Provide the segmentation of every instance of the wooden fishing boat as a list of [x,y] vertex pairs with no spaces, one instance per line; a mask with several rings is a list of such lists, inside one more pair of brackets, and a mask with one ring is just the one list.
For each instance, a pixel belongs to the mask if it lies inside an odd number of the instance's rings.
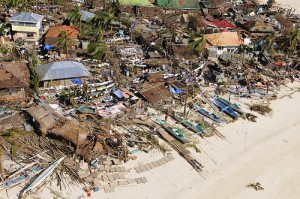
[[230,106],[233,110],[242,115],[246,113],[235,103],[232,103],[223,98],[219,97],[218,96],[218,100],[219,100],[224,104],[227,106]]
[[31,183],[23,190],[23,194],[25,194],[27,192],[32,190],[41,184],[54,170],[63,160],[65,157],[64,155],[63,157],[59,159],[52,164],[46,169]]
[[202,137],[202,135],[204,132],[204,131],[200,125],[198,124],[193,124],[191,123],[187,120],[176,115],[173,115],[173,118],[189,130]]
[[235,119],[239,117],[237,113],[233,111],[233,109],[229,106],[227,106],[221,102],[221,101],[216,98],[214,98],[214,100],[215,104],[219,107],[221,111],[227,114],[231,117]]
[[212,113],[209,112],[195,104],[193,105],[195,110],[202,115],[208,118],[217,123],[222,123],[226,121],[222,119],[217,116],[216,114]]
[[160,125],[170,134],[177,139],[183,143],[188,143],[189,141],[178,129],[173,127],[162,120],[160,118],[156,117],[159,122]]

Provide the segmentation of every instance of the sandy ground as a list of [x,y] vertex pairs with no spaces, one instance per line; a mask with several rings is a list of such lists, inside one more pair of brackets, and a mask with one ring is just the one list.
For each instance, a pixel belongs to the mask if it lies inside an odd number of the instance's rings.
[[[298,0],[276,0],[276,3],[281,4],[279,5],[285,8],[294,8],[296,9],[295,13],[298,14],[300,14],[300,1]],[[266,0],[258,0],[258,2],[266,3],[268,1]]]
[[[92,193],[92,198],[119,199],[117,198],[144,199],[179,199],[183,198],[188,199],[196,199],[200,198],[209,199],[241,198],[245,199],[249,198],[263,199],[267,198],[278,199],[285,198],[294,199],[299,198],[300,192],[300,172],[299,168],[300,160],[300,114],[299,110],[300,98],[300,93],[296,93],[289,97],[285,97],[272,102],[273,113],[268,116],[259,116],[258,121],[254,123],[241,119],[236,122],[218,128],[226,136],[227,141],[221,139],[217,137],[211,137],[205,140],[200,140],[198,146],[202,148],[202,153],[195,154],[200,161],[205,165],[205,171],[198,175],[185,160],[174,153],[175,159],[164,166],[139,174],[132,170],[125,177],[140,177],[145,176],[149,182],[145,184],[134,185],[123,187],[118,187],[115,192],[106,194],[102,191],[96,193]],[[137,165],[159,159],[164,156],[160,152],[154,151],[149,154],[138,153],[138,160],[126,163],[126,168],[130,168]],[[261,191],[256,191],[251,188],[246,188],[246,184],[260,182],[265,190]],[[78,190],[69,198],[77,198],[82,192]],[[281,89],[281,93],[291,92],[291,88],[286,87]],[[42,198],[53,198],[44,192]]]
[[[91,199],[117,199],[121,198],[126,199],[179,199],[183,198],[188,199],[197,199],[201,198],[206,199],[245,199],[249,198],[262,199],[270,198],[275,199],[287,198],[291,199],[300,197],[300,172],[299,168],[300,162],[300,93],[297,92],[292,95],[271,102],[273,113],[267,116],[262,116],[258,115],[257,122],[253,123],[243,119],[218,127],[219,131],[226,136],[226,141],[215,136],[204,139],[198,139],[199,143],[197,145],[202,151],[200,154],[191,149],[194,155],[204,166],[204,170],[200,175],[181,157],[176,152],[172,152],[176,159],[162,166],[143,173],[137,174],[132,167],[158,160],[164,156],[160,151],[151,151],[147,154],[143,152],[136,152],[137,160],[127,162],[124,166],[129,170],[125,177],[128,178],[145,177],[149,181],[144,184],[136,184],[116,187],[114,193],[105,193],[102,189],[98,192],[92,192]],[[70,186],[70,189],[65,189],[58,194],[65,198],[78,199],[87,197],[86,193],[79,187]],[[29,198],[58,198],[51,190],[58,190],[55,181],[36,196],[31,195]],[[280,94],[282,95],[296,91],[296,82],[292,85],[281,88]],[[264,191],[256,191],[251,188],[245,188],[250,183],[255,183],[259,181],[264,188]],[[0,198],[7,198],[5,193],[1,193]],[[7,195],[14,195],[11,191]],[[300,87],[300,83],[297,83],[297,87]]]

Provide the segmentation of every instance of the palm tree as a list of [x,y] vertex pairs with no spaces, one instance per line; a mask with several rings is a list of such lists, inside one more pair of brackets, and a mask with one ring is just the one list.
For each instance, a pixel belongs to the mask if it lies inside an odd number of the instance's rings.
[[189,39],[188,44],[188,48],[192,50],[192,51],[198,55],[204,51],[206,43],[207,43],[207,41],[204,36],[203,34],[195,33],[194,34],[193,33]]
[[70,14],[69,12],[69,16],[70,22],[71,22],[75,25],[79,26],[79,32],[81,32],[82,24],[82,20],[81,22],[82,15],[80,11],[80,9],[77,5],[75,8],[75,10],[73,10]]
[[90,22],[95,25],[99,28],[103,30],[106,30],[108,27],[109,25],[112,29],[111,23],[115,18],[115,17],[112,13],[108,12],[104,11],[106,12],[98,12],[95,17],[94,17],[87,21]]
[[20,6],[22,11],[25,11],[27,9],[29,1],[28,3],[28,0],[9,0],[8,5],[12,7],[16,7]]
[[68,56],[68,49],[72,41],[68,36],[69,36],[66,31],[60,31],[60,32],[57,38],[58,38],[58,42],[57,40],[56,45],[62,48],[66,53]]
[[109,50],[108,46],[103,41],[99,40],[100,41],[95,41],[90,43],[87,48],[87,53],[95,58],[99,60],[107,60],[111,58],[112,57],[112,53]]
[[296,51],[298,42],[300,42],[300,31],[296,29],[294,30],[290,33],[289,44],[289,46],[292,52],[294,53]]
[[267,49],[271,49],[272,46],[274,42],[275,38],[275,33],[273,32],[269,35],[265,36],[265,37],[264,39],[265,43],[262,48],[261,53],[261,54]]

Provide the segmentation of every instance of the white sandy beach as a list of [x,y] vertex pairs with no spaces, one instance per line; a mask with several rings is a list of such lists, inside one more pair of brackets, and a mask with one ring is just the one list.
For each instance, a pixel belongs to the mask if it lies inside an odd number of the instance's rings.
[[[147,154],[143,152],[137,152],[137,160],[127,162],[125,166],[128,171],[125,175],[125,178],[147,177],[148,182],[144,184],[136,184],[116,187],[115,192],[109,193],[105,193],[102,188],[99,192],[92,192],[91,199],[147,199],[197,199],[201,198],[206,199],[254,199],[268,199],[266,198],[279,199],[285,198],[292,199],[298,199],[300,195],[300,172],[299,168],[300,162],[300,93],[297,92],[292,95],[271,102],[273,113],[267,116],[261,116],[255,113],[258,117],[256,123],[241,119],[233,123],[225,124],[217,129],[226,136],[227,141],[215,136],[204,139],[199,139],[197,146],[202,149],[202,153],[197,153],[191,149],[195,156],[204,166],[204,170],[200,175],[181,157],[175,151],[171,151],[176,159],[164,165],[148,171],[139,174],[132,168],[138,165],[155,161],[163,157],[162,153],[158,151],[151,151]],[[59,193],[65,198],[87,198],[87,194],[79,187],[70,186],[70,188],[64,189]],[[58,190],[55,180],[50,187],[49,185],[37,196],[30,196],[27,198],[58,198],[50,190]],[[290,87],[282,87],[280,93],[282,95],[296,91],[300,86],[300,82],[288,85]],[[255,183],[259,181],[264,189],[263,191],[256,191],[251,188],[245,188],[250,183]],[[6,198],[6,193],[1,193],[0,198]],[[9,191],[7,195],[13,195]]]
[[[119,199],[117,198],[130,199],[179,199],[183,198],[188,199],[226,199],[242,199],[264,199],[268,198],[277,199],[285,198],[296,199],[300,197],[300,172],[299,168],[300,162],[300,114],[299,110],[300,102],[300,93],[295,93],[290,97],[286,97],[272,101],[271,106],[274,112],[268,116],[258,116],[256,124],[240,118],[237,122],[219,127],[219,131],[226,135],[227,141],[221,139],[215,136],[205,140],[201,139],[198,146],[202,148],[202,153],[195,154],[205,167],[201,175],[197,174],[185,160],[174,152],[175,159],[163,166],[138,174],[132,168],[126,176],[128,178],[133,177],[146,177],[148,182],[144,184],[132,185],[115,188],[115,192],[111,193],[106,193],[102,190],[96,193],[92,192],[92,198]],[[130,168],[137,165],[159,159],[164,156],[160,152],[156,151],[146,154],[139,151],[137,160],[126,163],[126,168]],[[256,191],[251,188],[246,188],[246,184],[260,182],[264,189],[263,191]],[[70,198],[77,198],[85,192],[78,190],[70,195]],[[291,87],[283,87],[280,93],[287,93],[292,91]],[[45,189],[42,198],[53,198],[49,194],[49,190]],[[211,156],[206,155],[204,151]]]
[[[276,3],[285,8],[293,8],[297,9],[295,11],[296,14],[300,14],[300,1],[298,0],[276,0]],[[265,3],[269,0],[258,0],[258,2]]]

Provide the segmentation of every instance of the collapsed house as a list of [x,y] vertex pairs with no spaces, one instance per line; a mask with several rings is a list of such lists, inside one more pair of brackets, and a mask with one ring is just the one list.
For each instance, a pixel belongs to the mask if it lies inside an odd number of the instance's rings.
[[170,99],[172,96],[171,92],[167,89],[163,83],[157,83],[157,84],[147,87],[139,92],[147,101],[153,104],[160,102],[160,101]]
[[30,82],[30,74],[28,69],[26,63],[22,62],[18,61],[20,62],[4,62],[0,63],[0,103],[10,103],[21,102],[25,100],[26,96],[26,88],[29,86]]

